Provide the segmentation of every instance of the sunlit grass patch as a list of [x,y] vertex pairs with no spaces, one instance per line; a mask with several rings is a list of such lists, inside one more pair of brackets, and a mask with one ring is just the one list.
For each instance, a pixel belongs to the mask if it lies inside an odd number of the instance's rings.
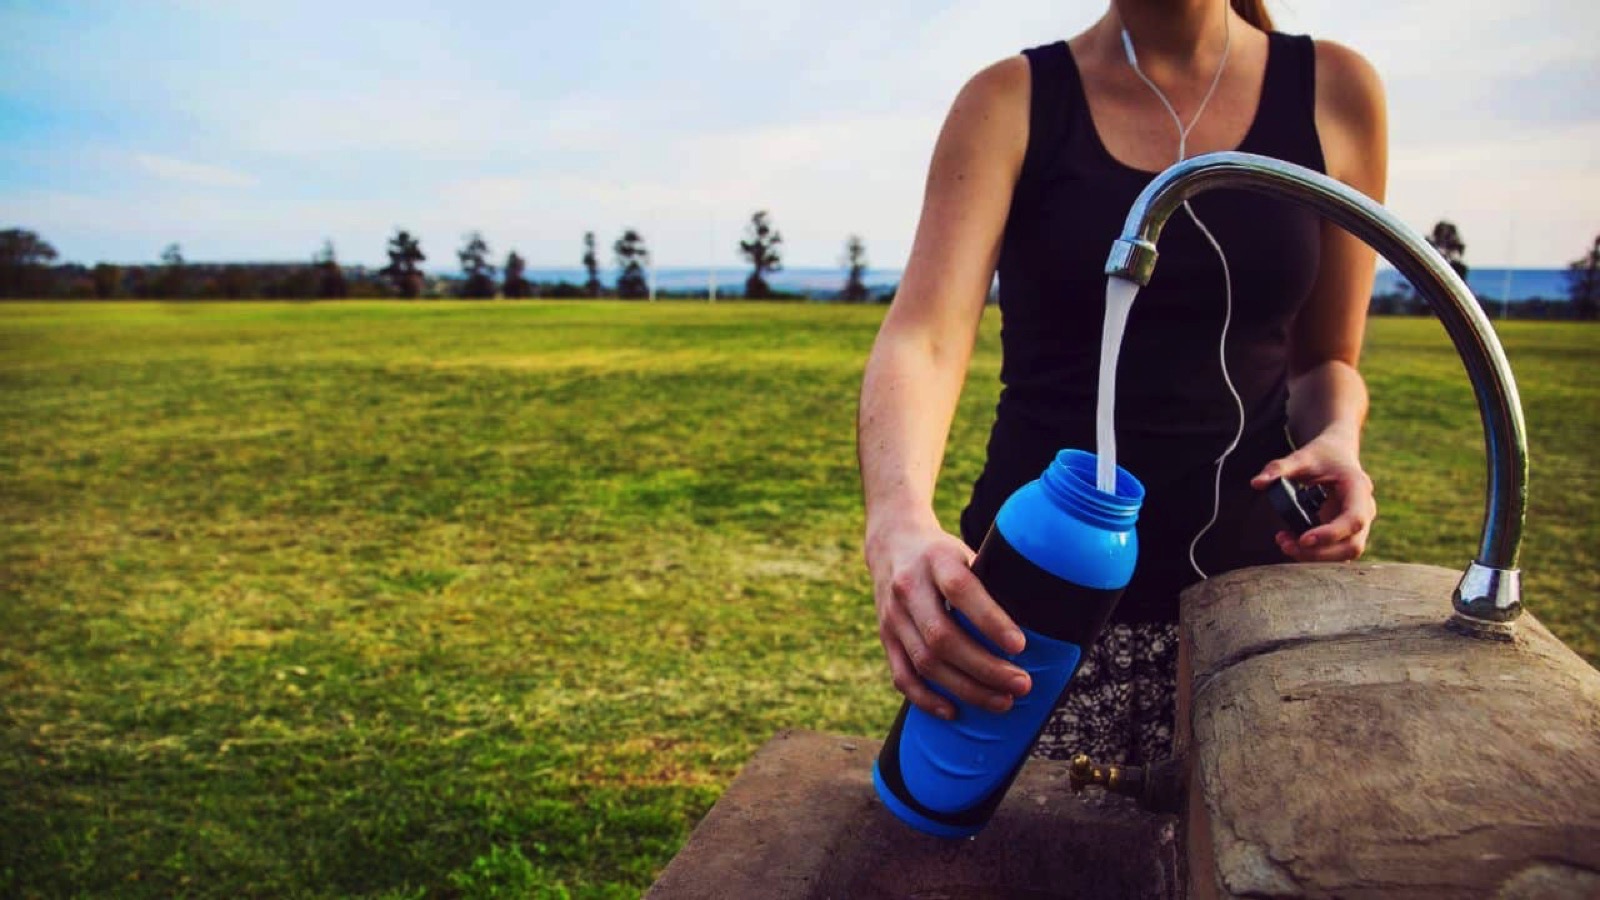
[[[10,305],[0,311],[0,888],[4,895],[486,896],[494,892],[636,897],[756,747],[782,726],[879,735],[898,706],[883,666],[862,562],[852,423],[860,370],[883,309],[812,305],[556,303]],[[1374,321],[1365,366],[1375,401],[1366,457],[1381,492],[1374,555],[1461,568],[1474,549],[1482,505],[1482,437],[1467,380],[1438,323],[1426,320]],[[1526,565],[1528,606],[1578,651],[1600,660],[1600,516],[1596,516],[1600,328],[1515,322],[1504,331],[1533,434],[1533,483]],[[940,482],[939,512],[951,525],[978,470],[994,401],[998,320],[987,316]]]

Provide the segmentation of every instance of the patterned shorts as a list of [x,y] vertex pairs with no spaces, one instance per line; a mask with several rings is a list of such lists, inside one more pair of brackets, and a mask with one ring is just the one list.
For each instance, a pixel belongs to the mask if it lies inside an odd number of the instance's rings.
[[1049,719],[1032,754],[1036,757],[1063,761],[1083,752],[1099,763],[1142,765],[1171,756],[1174,727],[1178,634],[1176,623],[1109,624],[1102,632]]

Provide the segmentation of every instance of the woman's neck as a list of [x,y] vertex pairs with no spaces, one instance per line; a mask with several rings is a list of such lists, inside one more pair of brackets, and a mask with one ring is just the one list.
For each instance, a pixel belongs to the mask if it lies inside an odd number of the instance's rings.
[[1221,54],[1227,20],[1233,13],[1227,0],[1113,0],[1111,8],[1097,27],[1120,55],[1120,32],[1125,29],[1131,38],[1142,65],[1148,69],[1207,70],[1214,68]]

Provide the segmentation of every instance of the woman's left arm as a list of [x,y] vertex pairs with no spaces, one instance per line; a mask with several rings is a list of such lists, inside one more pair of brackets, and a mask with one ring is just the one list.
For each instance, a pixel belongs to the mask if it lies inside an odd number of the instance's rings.
[[[1330,495],[1321,512],[1322,524],[1297,538],[1281,531],[1276,539],[1284,554],[1298,561],[1337,561],[1355,559],[1362,554],[1376,510],[1372,482],[1360,464],[1360,438],[1368,407],[1366,386],[1357,368],[1374,277],[1375,253],[1337,225],[1324,221],[1321,231],[1321,260],[1315,285],[1291,329],[1289,424],[1298,450],[1267,465],[1251,482],[1262,490],[1278,478],[1323,485]],[[1329,175],[1382,203],[1387,171],[1387,123],[1382,85],[1372,66],[1355,51],[1324,40],[1316,48],[1316,123]]]

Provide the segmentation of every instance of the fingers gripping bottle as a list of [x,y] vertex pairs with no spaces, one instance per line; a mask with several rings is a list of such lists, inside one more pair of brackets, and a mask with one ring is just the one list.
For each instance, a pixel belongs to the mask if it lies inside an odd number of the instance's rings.
[[1145,488],[1127,471],[1118,467],[1114,494],[1097,490],[1095,456],[1080,450],[1063,450],[1040,477],[1019,489],[1003,504],[974,561],[973,573],[1024,633],[1027,643],[1021,654],[1006,655],[990,642],[957,610],[951,613],[959,625],[991,652],[1009,659],[1032,676],[1032,690],[1003,714],[968,704],[933,684],[958,709],[955,719],[947,722],[904,702],[873,768],[877,794],[893,814],[916,829],[941,837],[966,837],[981,831],[1014,779],[1054,707],[1133,575],[1137,553],[1136,520]]

